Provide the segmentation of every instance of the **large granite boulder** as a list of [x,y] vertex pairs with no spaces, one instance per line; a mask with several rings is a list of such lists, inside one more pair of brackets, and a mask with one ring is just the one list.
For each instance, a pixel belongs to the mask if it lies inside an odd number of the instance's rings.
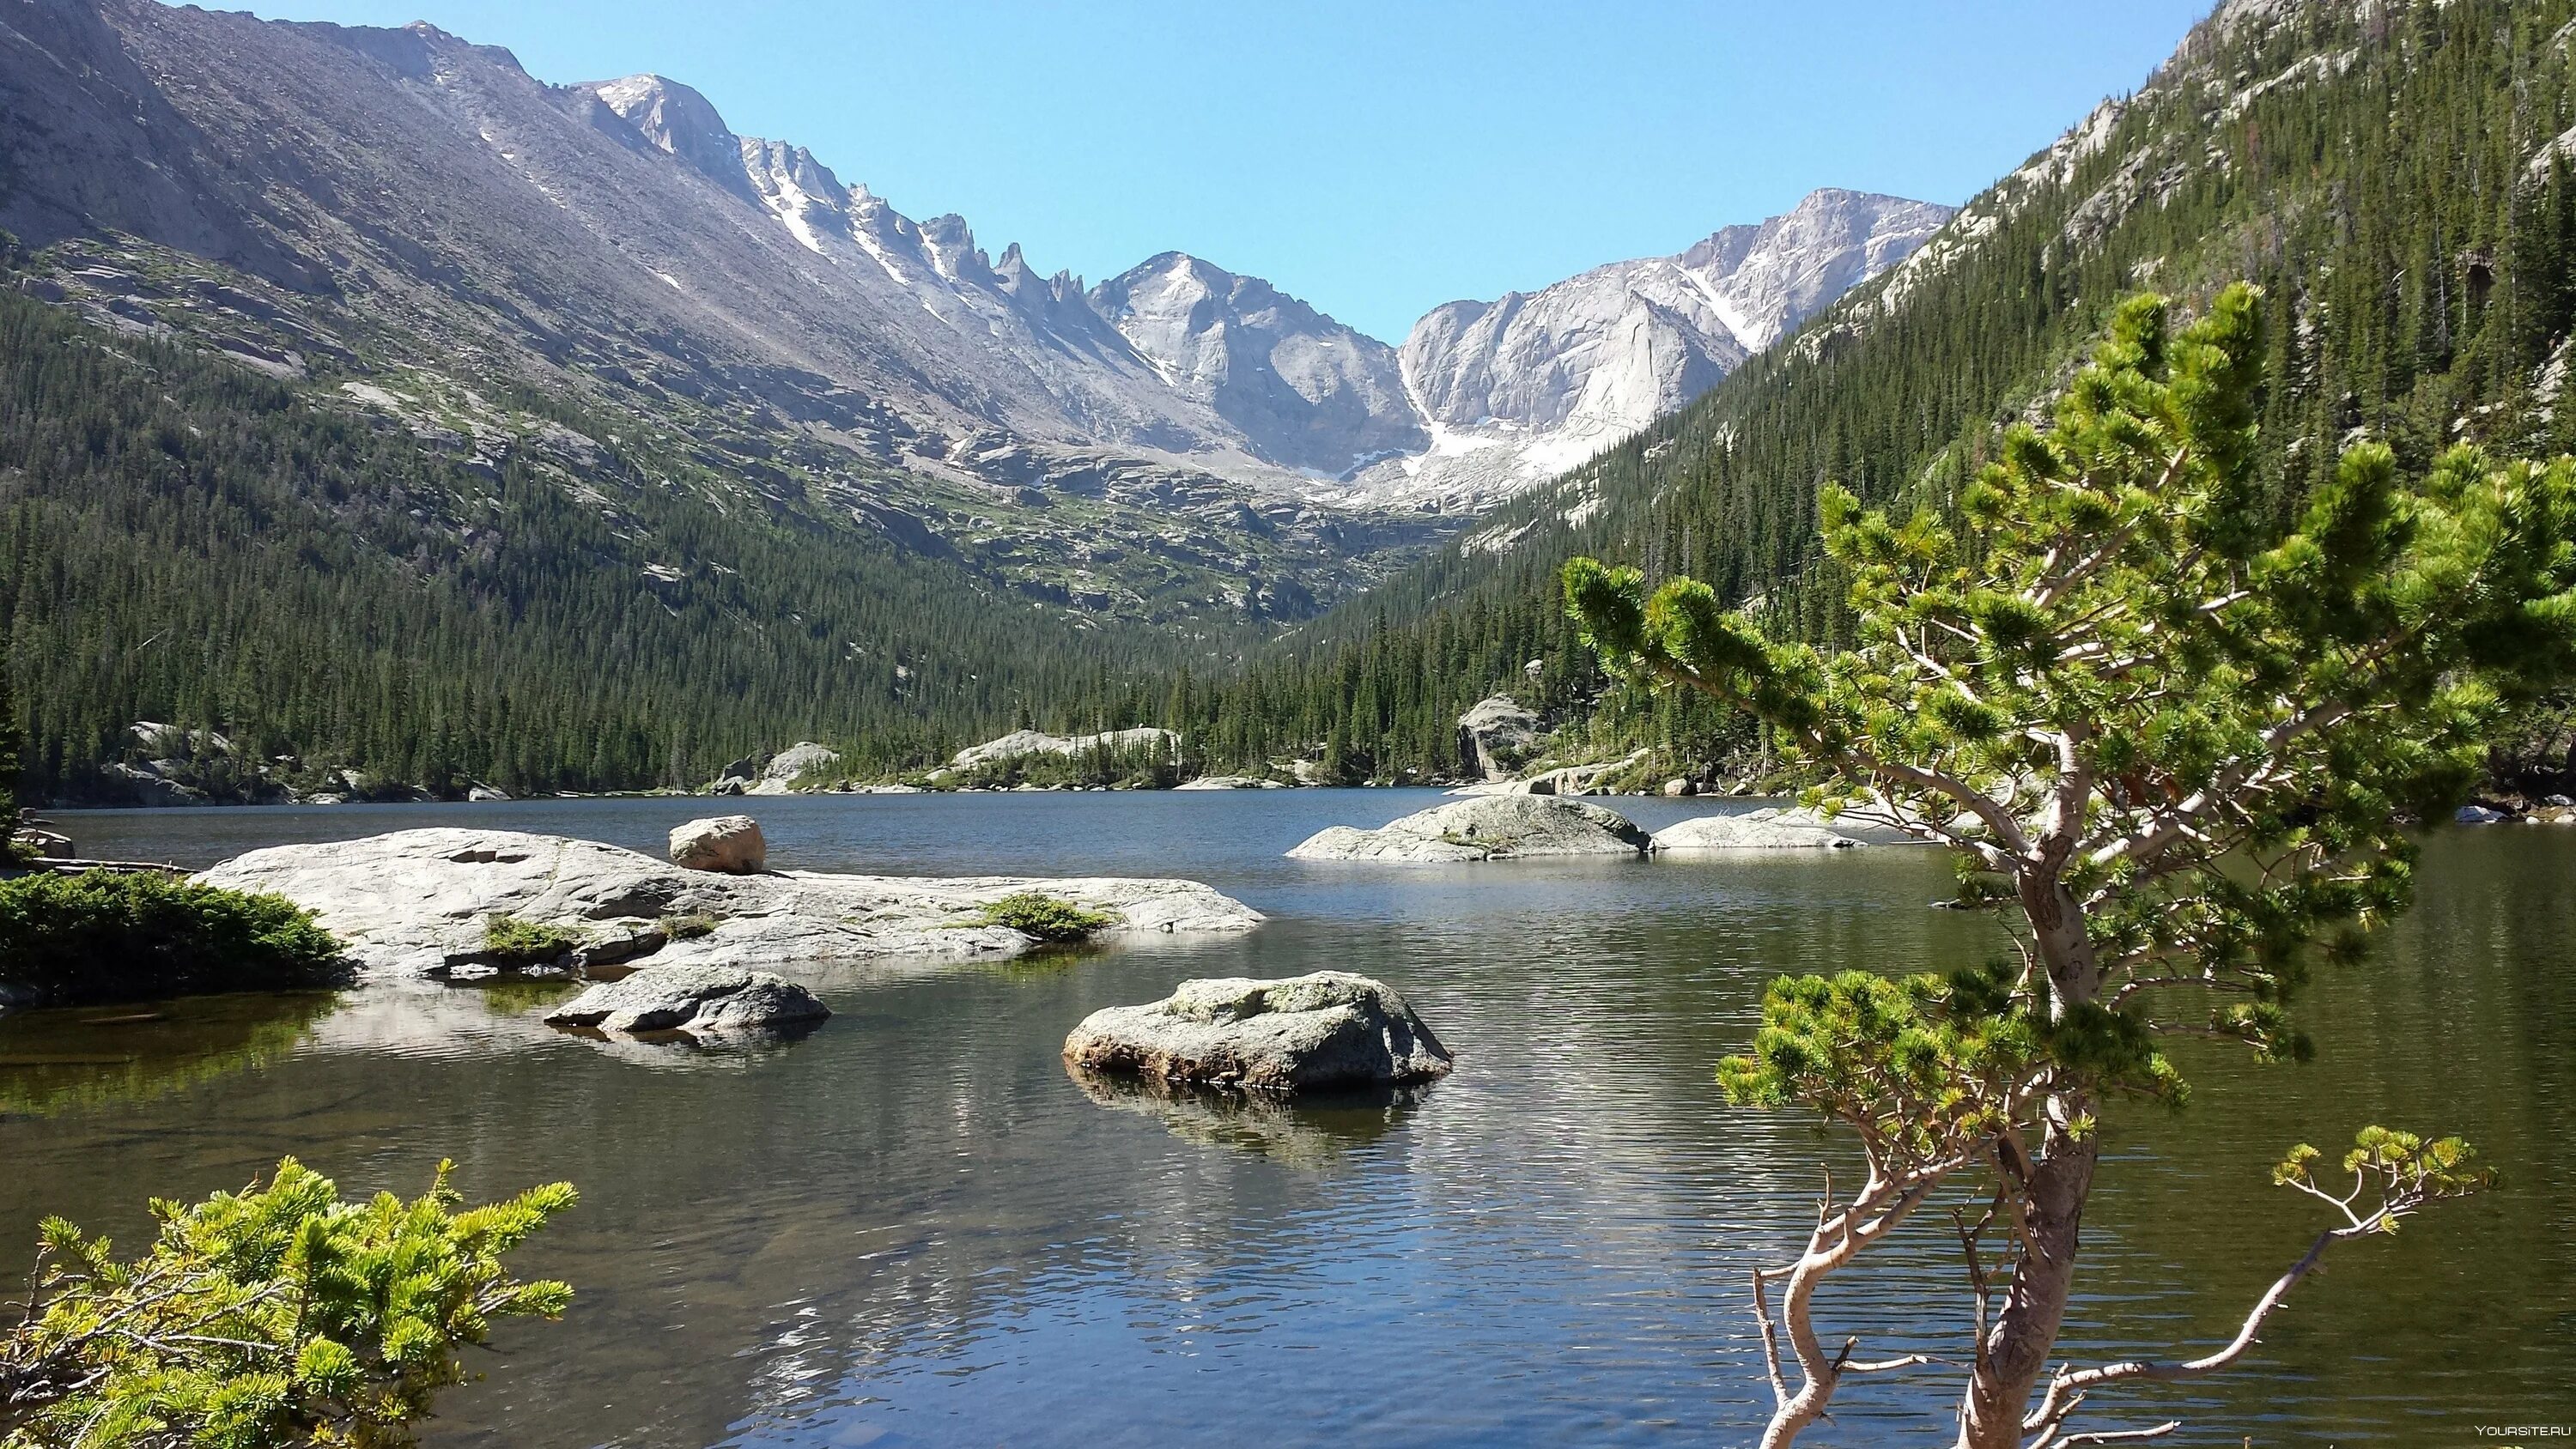
[[1318,833],[1287,853],[1292,859],[1372,861],[1408,864],[1451,863],[1547,856],[1636,855],[1648,847],[1648,833],[1614,810],[1573,800],[1542,796],[1512,795],[1460,799],[1400,819],[1372,831],[1337,825]]
[[1535,746],[1542,732],[1542,719],[1509,695],[1498,694],[1477,702],[1458,718],[1462,755],[1476,760],[1481,777],[1489,781],[1508,780]]
[[744,793],[754,795],[783,795],[795,793],[798,780],[810,774],[820,774],[836,767],[842,759],[839,753],[821,744],[808,741],[794,745],[771,758],[761,770],[758,779]]
[[668,853],[672,863],[685,869],[743,875],[754,874],[766,869],[766,841],[756,820],[744,814],[691,821],[670,831]]
[[739,966],[1014,955],[1038,945],[1030,935],[984,919],[984,908],[1013,895],[1037,891],[1116,918],[1095,940],[1130,934],[1233,934],[1261,923],[1261,914],[1194,881],[1129,878],[878,877],[793,871],[741,876],[689,870],[616,846],[520,832],[450,828],[404,831],[352,841],[278,847],[239,856],[196,877],[209,885],[285,895],[343,940],[363,974],[436,977],[484,953],[486,927],[495,915],[571,931],[586,950],[632,941],[655,963]]
[[831,1013],[803,987],[774,974],[722,967],[662,965],[644,967],[617,981],[595,985],[545,1015],[550,1024],[628,1034],[683,1030],[692,1034],[775,1030],[818,1022]]
[[1452,1056],[1395,990],[1367,977],[1330,971],[1277,980],[1229,978],[1184,981],[1167,999],[1150,1005],[1106,1008],[1089,1016],[1069,1034],[1062,1051],[1068,1063],[1084,1070],[1178,1082],[1285,1092],[1366,1087],[1431,1080],[1451,1070]]
[[1151,726],[1072,736],[1057,736],[1033,730],[1021,730],[958,752],[949,763],[952,770],[965,770],[1018,757],[1043,754],[1073,756],[1100,750],[1119,752],[1150,748],[1167,754],[1178,749],[1180,737],[1172,731]]
[[1745,813],[1703,816],[1680,822],[1656,833],[1650,841],[1653,851],[1675,853],[1847,848],[1923,844],[1921,840],[1893,824],[1865,820],[1850,812],[1830,819],[1805,807],[1771,807]]

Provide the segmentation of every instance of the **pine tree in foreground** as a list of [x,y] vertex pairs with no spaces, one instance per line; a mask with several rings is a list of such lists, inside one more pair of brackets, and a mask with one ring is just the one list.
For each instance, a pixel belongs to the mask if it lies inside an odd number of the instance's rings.
[[[1927,512],[1896,522],[1835,487],[1823,499],[1826,550],[1852,576],[1859,644],[1834,656],[1770,639],[1698,581],[1674,579],[1648,595],[1641,574],[1578,558],[1563,571],[1569,611],[1614,667],[1757,714],[1831,779],[1816,803],[1902,826],[1960,856],[1963,901],[1996,914],[2012,952],[1984,969],[1892,980],[1861,971],[1773,982],[1751,1052],[1719,1068],[1726,1095],[1742,1105],[1812,1107],[1857,1135],[1869,1172],[1857,1191],[1828,1201],[1797,1260],[1754,1279],[1778,1407],[1762,1443],[1789,1445],[1852,1375],[1921,1367],[1921,1356],[1870,1363],[1825,1346],[1812,1319],[1820,1286],[1950,1189],[1978,1326],[1957,1431],[1963,1449],[2101,1442],[2064,1426],[2092,1394],[2120,1382],[2185,1380],[2231,1364],[2328,1248],[2488,1183],[2462,1142],[2366,1128],[2329,1191],[2307,1146],[2286,1158],[2274,1181],[2324,1198],[2337,1218],[2249,1311],[2234,1341],[2197,1359],[2047,1370],[2076,1278],[2078,1234],[2100,1156],[2099,1112],[2119,1098],[2180,1105],[2188,1088],[2157,1045],[2172,1033],[2232,1038],[2266,1061],[2309,1054],[2289,1010],[2314,957],[2348,958],[2411,898],[2410,822],[2441,821],[2464,798],[2499,710],[2576,674],[2576,460],[2503,465],[2460,447],[2411,480],[2382,445],[2353,446],[2295,519],[2279,518],[2260,485],[2255,433],[2265,351],[2261,293],[2238,285],[2175,336],[2160,297],[2130,300],[2044,433],[2019,427],[1960,501],[1958,528]],[[1787,1381],[1778,1344],[1784,1330],[1800,1381]]]
[[409,1445],[437,1390],[468,1378],[455,1349],[482,1342],[499,1318],[561,1315],[573,1291],[560,1281],[514,1279],[501,1261],[578,1197],[565,1182],[535,1188],[500,1203],[464,1209],[442,1162],[427,1194],[408,1202],[384,1192],[365,1202],[343,1202],[334,1183],[287,1158],[268,1183],[190,1204],[156,1201],[157,1236],[143,1257],[120,1263],[108,1243],[58,1218],[45,1221],[33,1288],[14,1325],[0,1326],[0,1446],[12,1449],[276,1449],[291,1445],[386,1449]]

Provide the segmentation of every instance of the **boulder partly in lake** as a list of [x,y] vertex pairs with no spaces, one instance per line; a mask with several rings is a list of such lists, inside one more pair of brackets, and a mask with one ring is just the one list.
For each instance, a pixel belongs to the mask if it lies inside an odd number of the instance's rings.
[[1545,796],[1510,795],[1464,798],[1407,816],[1372,831],[1339,825],[1319,832],[1287,853],[1295,859],[1430,864],[1556,856],[1637,855],[1648,847],[1648,834],[1618,812],[1579,801]]
[[494,917],[567,932],[596,960],[630,941],[656,964],[757,966],[1017,954],[1042,944],[1036,937],[985,918],[985,908],[1014,895],[1040,893],[1113,918],[1101,936],[1135,933],[1233,934],[1261,923],[1262,915],[1196,881],[1134,878],[883,877],[792,871],[740,876],[685,869],[637,852],[594,842],[518,832],[445,828],[404,831],[351,841],[277,847],[239,856],[197,877],[210,885],[279,894],[305,908],[345,942],[362,972],[406,976],[444,976],[454,963],[480,960]]
[[1431,1080],[1451,1071],[1452,1056],[1395,990],[1371,978],[1331,971],[1277,980],[1229,978],[1184,981],[1167,999],[1149,1005],[1107,1008],[1089,1016],[1069,1034],[1062,1051],[1067,1063],[1083,1070],[1164,1081],[1280,1092],[1360,1088]]
[[1772,807],[1739,814],[1709,815],[1682,821],[1653,835],[1650,847],[1657,852],[1764,851],[1923,844],[1922,840],[1888,822],[1863,819],[1851,811],[1829,819],[1823,813],[1799,807]]
[[695,1035],[750,1031],[774,1031],[816,1023],[831,1014],[806,988],[774,974],[723,967],[660,965],[642,968],[617,981],[598,984],[545,1014],[549,1024],[624,1034],[682,1031]]

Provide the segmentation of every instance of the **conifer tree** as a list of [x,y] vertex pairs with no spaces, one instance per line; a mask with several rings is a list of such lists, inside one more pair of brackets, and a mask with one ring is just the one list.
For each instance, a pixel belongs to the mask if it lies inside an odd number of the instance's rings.
[[16,790],[20,771],[19,756],[21,740],[9,670],[5,658],[0,658],[0,856],[5,856],[8,836],[18,821]]
[[[2079,1230],[2100,1160],[2100,1112],[2124,1098],[2181,1104],[2188,1087],[2158,1047],[2167,1034],[2218,1035],[2269,1061],[2310,1053],[2291,1010],[2316,956],[2347,957],[2410,901],[2413,822],[2444,821],[2466,794],[2500,710],[2576,674],[2576,460],[2503,464],[2462,445],[2410,478],[2386,446],[2360,442],[2287,523],[2266,500],[2255,443],[2265,350],[2260,293],[2239,284],[2176,335],[2157,296],[2129,300],[2043,431],[2017,425],[1959,502],[1955,526],[1928,508],[1898,519],[1833,486],[1821,498],[1824,548],[1849,581],[1857,644],[1836,654],[1777,640],[1687,577],[1648,592],[1641,573],[1578,558],[1563,570],[1568,609],[1607,661],[1634,675],[1758,715],[1828,780],[1814,798],[1951,848],[1963,863],[1962,902],[1994,913],[2010,954],[1952,977],[1891,980],[1861,970],[1774,982],[1751,1051],[1719,1068],[1734,1102],[1814,1108],[1858,1136],[1870,1170],[1859,1190],[1828,1204],[1796,1261],[1755,1281],[1779,1404],[1764,1444],[1788,1445],[1852,1374],[1922,1366],[1919,1357],[1876,1363],[1825,1350],[1813,1320],[1816,1290],[1950,1186],[1974,1184],[1958,1222],[1979,1326],[1960,1415],[1962,1449],[2065,1444],[2067,1416],[2111,1383],[2187,1378],[2231,1363],[2328,1247],[2483,1185],[2464,1144],[2367,1128],[2346,1163],[2352,1196],[2317,1187],[2313,1148],[2294,1151],[2275,1181],[2324,1196],[2344,1214],[2253,1308],[2232,1344],[2195,1360],[2060,1369],[2040,1392],[2076,1278]],[[1793,1388],[1778,1361],[1781,1328],[1802,1380]]]

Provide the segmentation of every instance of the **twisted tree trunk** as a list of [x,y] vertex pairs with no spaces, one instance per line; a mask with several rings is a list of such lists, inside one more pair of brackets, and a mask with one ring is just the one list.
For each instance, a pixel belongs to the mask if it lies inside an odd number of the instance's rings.
[[2033,1164],[2020,1194],[2026,1240],[2001,1308],[1977,1356],[1961,1410],[1958,1449],[2021,1449],[2024,1419],[2034,1390],[2048,1365],[2071,1293],[2079,1245],[2081,1217],[2098,1157],[2098,1143],[2090,1133],[2080,1137],[2053,1123],[2039,1161]]

